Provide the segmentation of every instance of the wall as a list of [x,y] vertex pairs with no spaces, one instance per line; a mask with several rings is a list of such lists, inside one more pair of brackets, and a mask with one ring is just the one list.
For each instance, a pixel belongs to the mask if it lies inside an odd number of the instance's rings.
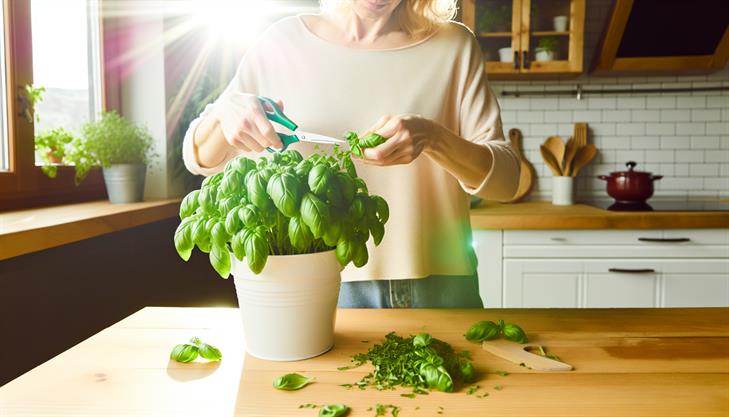
[[0,363],[0,386],[5,383],[145,306],[237,306],[232,280],[221,280],[210,266],[206,256],[196,251],[186,264],[177,255],[171,241],[178,219],[171,219],[78,242],[49,250],[0,261],[0,332],[5,360]]
[[[550,199],[551,173],[542,161],[538,146],[549,136],[557,134],[566,139],[571,136],[574,122],[587,122],[590,128],[588,138],[600,151],[598,158],[579,175],[577,199],[587,200],[597,197],[606,197],[605,182],[595,179],[596,175],[624,169],[625,162],[632,160],[638,163],[637,169],[664,175],[663,179],[656,183],[656,198],[729,197],[729,95],[729,91],[717,92],[668,94],[664,93],[651,94],[591,95],[581,100],[569,96],[531,97],[499,97],[505,133],[512,127],[520,128],[524,136],[525,155],[535,167],[539,177],[530,199]],[[524,92],[536,90],[569,89],[579,84],[586,88],[649,88],[729,86],[729,69],[711,75],[626,78],[583,76],[575,80],[544,82],[492,82],[492,87],[497,95],[503,90]],[[604,0],[591,0],[587,9],[585,45],[585,70],[590,69],[612,2]]]

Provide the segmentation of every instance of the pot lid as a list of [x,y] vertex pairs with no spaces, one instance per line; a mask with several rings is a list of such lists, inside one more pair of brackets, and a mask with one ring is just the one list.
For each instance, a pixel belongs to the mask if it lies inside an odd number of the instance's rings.
[[637,163],[633,161],[630,161],[625,164],[628,169],[627,171],[619,171],[611,172],[610,175],[612,177],[638,176],[650,176],[651,174],[650,172],[646,172],[634,170]]

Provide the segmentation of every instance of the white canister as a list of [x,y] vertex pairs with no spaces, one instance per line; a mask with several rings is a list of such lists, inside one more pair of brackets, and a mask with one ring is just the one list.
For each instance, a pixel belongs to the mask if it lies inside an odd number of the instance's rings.
[[555,59],[555,55],[554,51],[541,48],[537,48],[536,50],[535,57],[536,61],[541,62],[552,61]]
[[506,62],[510,63],[513,62],[513,57],[512,48],[510,47],[504,47],[506,48],[501,48],[498,50],[500,59],[500,62]]
[[554,205],[570,205],[574,204],[574,182],[575,178],[570,176],[553,176],[552,203]]
[[554,30],[558,32],[563,32],[567,31],[568,20],[568,16],[557,16],[553,18],[553,20]]

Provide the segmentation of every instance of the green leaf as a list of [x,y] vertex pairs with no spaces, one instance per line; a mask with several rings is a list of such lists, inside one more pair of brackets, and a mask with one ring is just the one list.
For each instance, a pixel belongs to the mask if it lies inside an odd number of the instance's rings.
[[216,185],[219,185],[222,180],[224,174],[225,173],[221,172],[208,177],[207,177],[202,181],[201,185],[201,189],[204,188],[212,187]]
[[230,239],[230,234],[226,230],[224,222],[216,222],[213,227],[211,231],[211,240],[214,246],[224,247]]
[[225,231],[231,236],[235,234],[242,229],[243,225],[242,221],[238,215],[239,209],[237,208],[228,212],[225,221],[224,225],[225,227]]
[[368,261],[368,251],[365,242],[359,239],[352,247],[352,261],[355,266],[359,268],[365,265]]
[[222,358],[222,354],[220,350],[213,346],[202,342],[199,346],[199,355],[205,359],[212,361],[220,361]]
[[386,201],[381,197],[376,195],[372,195],[368,198],[374,203],[377,215],[380,221],[384,225],[389,219],[389,207]]
[[269,180],[267,187],[267,192],[276,207],[283,214],[288,217],[293,217],[297,215],[301,201],[301,184],[295,175],[290,173],[285,173],[281,174],[274,174]]
[[429,387],[444,392],[452,392],[454,388],[453,381],[450,375],[443,366],[435,366],[431,364],[425,363],[421,366],[420,374],[426,381]]
[[362,178],[356,177],[358,178],[354,178],[354,181],[356,189],[365,195],[369,194],[368,193],[368,189],[367,186],[365,182]]
[[199,353],[198,347],[190,344],[178,344],[172,349],[170,356],[171,359],[182,363],[188,363],[194,361],[197,357]]
[[288,149],[280,154],[287,160],[289,164],[295,164],[302,161],[303,157],[299,151],[292,149]]
[[192,215],[196,211],[199,206],[198,197],[200,190],[194,190],[185,196],[181,203],[179,213],[180,218],[184,219]]
[[426,333],[420,333],[413,338],[413,345],[416,347],[425,347],[429,346],[432,340],[432,336],[430,334]]
[[203,187],[198,194],[198,203],[204,212],[209,213],[213,213],[217,211],[215,196],[217,192],[217,189],[211,186],[209,187]]
[[318,417],[339,417],[346,416],[349,411],[349,407],[344,404],[330,404],[328,405],[324,405],[319,411]]
[[384,236],[384,225],[376,218],[369,217],[367,221],[369,228],[369,230],[373,238],[374,243],[376,246],[380,244]]
[[330,212],[328,206],[314,194],[310,192],[307,192],[302,199],[300,211],[302,220],[309,228],[316,239],[321,238],[327,229],[330,217]]
[[215,270],[222,278],[227,279],[229,276],[231,267],[230,254],[227,249],[227,246],[223,246],[213,245],[209,255],[210,262]]
[[337,245],[339,239],[342,234],[342,223],[339,219],[333,218],[330,222],[322,238],[327,246],[333,247]]
[[303,253],[309,249],[314,238],[311,232],[303,222],[300,217],[293,217],[289,220],[288,229],[288,235],[291,245],[298,251]]
[[244,179],[244,175],[236,170],[232,170],[225,173],[222,181],[219,187],[219,191],[225,195],[232,196],[240,195],[245,193]]
[[341,236],[337,244],[335,252],[337,258],[339,262],[342,266],[346,266],[352,259],[353,255],[353,243],[344,236]]
[[351,146],[351,150],[352,154],[356,156],[361,158],[363,155],[362,148],[358,145],[360,144],[356,144]]
[[190,339],[190,343],[198,347],[200,347],[201,341],[198,337],[193,337]]
[[254,274],[259,274],[265,266],[268,255],[268,246],[264,237],[247,228],[244,239],[244,249],[249,268]]
[[253,205],[264,212],[270,210],[274,207],[272,202],[267,192],[266,191],[268,178],[263,171],[250,171],[245,179],[248,198]]
[[190,217],[186,217],[177,228],[174,235],[174,242],[177,253],[184,261],[188,261],[195,244],[192,237],[193,227],[197,223],[197,219]]
[[243,261],[245,255],[244,238],[245,234],[245,230],[241,230],[234,235],[231,240],[231,247],[233,251],[235,258],[239,261]]
[[465,333],[465,338],[472,342],[480,342],[486,340],[491,340],[496,338],[499,336],[500,330],[499,326],[495,323],[491,321],[479,321],[471,326]]
[[304,376],[297,373],[290,373],[278,377],[273,380],[273,387],[280,390],[298,390],[304,387],[310,383],[315,379],[313,378],[308,378]]
[[304,179],[304,178],[308,179],[308,175],[314,164],[309,159],[300,161],[295,167],[294,170],[295,175],[299,178]]
[[330,167],[325,163],[320,163],[313,166],[309,172],[307,181],[309,188],[313,193],[322,198],[326,197],[326,193],[332,178],[332,172]]
[[260,213],[256,207],[252,204],[248,204],[238,210],[238,216],[241,220],[246,228],[254,228],[261,224],[261,217]]
[[232,159],[227,163],[225,168],[225,172],[236,171],[244,176],[250,171],[256,169],[256,163],[248,158],[241,156],[239,156]]
[[366,137],[361,138],[359,144],[361,148],[370,148],[375,147],[385,142],[386,140],[382,135],[372,132],[365,136]]
[[357,195],[353,198],[352,204],[348,211],[349,217],[354,221],[358,221],[364,217],[365,213],[365,209],[364,198],[367,198],[367,196]]
[[354,162],[349,157],[345,157],[347,158],[344,158],[344,167],[348,175],[352,178],[356,178],[357,176],[356,168]]
[[194,243],[199,245],[202,243],[210,241],[210,235],[206,227],[207,222],[207,218],[201,217],[196,222],[191,225],[192,229],[191,233],[191,237]]
[[527,343],[528,339],[526,333],[518,325],[514,324],[506,324],[503,328],[503,333],[505,338],[511,341],[519,343]]
[[348,206],[352,203],[354,196],[356,192],[356,187],[354,181],[350,176],[345,173],[341,172],[337,172],[334,177],[338,186],[337,189],[340,194],[341,206]]

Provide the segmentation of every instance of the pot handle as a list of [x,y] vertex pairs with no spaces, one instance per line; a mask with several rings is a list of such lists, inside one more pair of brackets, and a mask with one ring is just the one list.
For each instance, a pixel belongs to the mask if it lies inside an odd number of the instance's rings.
[[663,178],[663,175],[655,175],[651,177],[651,180],[659,180]]
[[598,178],[598,179],[607,181],[609,178],[608,176],[604,175],[600,175],[596,177]]

